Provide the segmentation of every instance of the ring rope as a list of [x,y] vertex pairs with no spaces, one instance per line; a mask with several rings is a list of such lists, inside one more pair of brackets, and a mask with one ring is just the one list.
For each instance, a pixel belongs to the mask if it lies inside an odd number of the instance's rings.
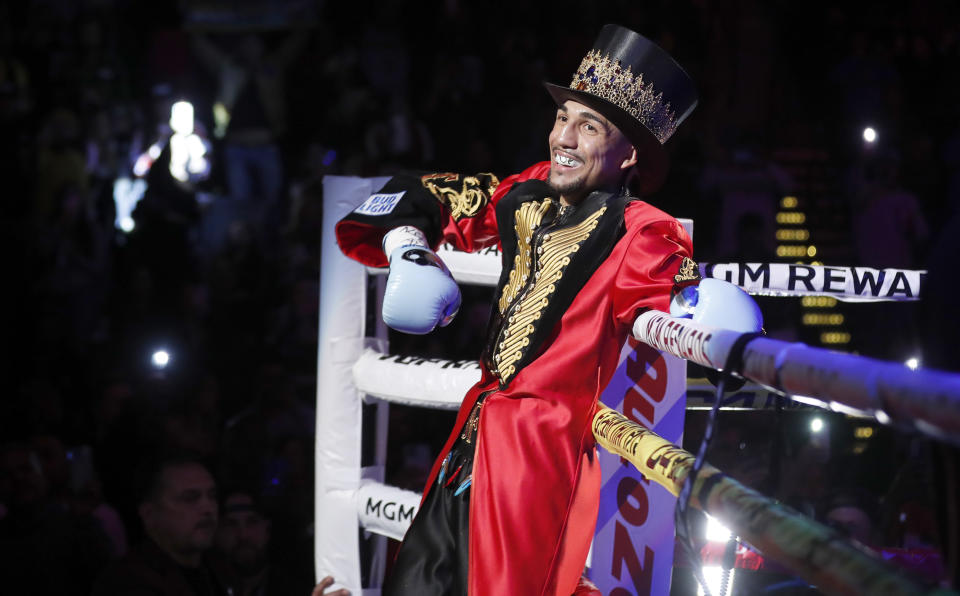
[[[704,463],[695,480],[691,494],[691,504],[714,517],[767,556],[786,566],[828,594],[855,594],[916,595],[930,592],[922,585],[901,575],[898,570],[867,550],[843,538],[837,531],[815,522],[730,478],[708,463]],[[597,442],[606,449],[627,459],[648,478],[658,483],[676,496],[680,495],[684,482],[694,466],[695,456],[602,404],[598,404],[592,427]]]
[[[790,297],[825,296],[848,302],[919,301],[926,271],[888,268],[882,269],[853,266],[831,266],[776,263],[702,263],[698,266],[701,277],[722,279],[738,286],[752,295]],[[457,282],[471,285],[496,286],[501,273],[501,254],[495,247],[472,253],[461,252],[444,243],[437,251]],[[384,275],[389,271],[385,268],[368,268],[368,274]]]
[[[904,365],[761,337],[751,340],[744,349],[742,370],[735,371],[741,376],[793,398],[801,398],[808,402],[820,401],[833,410],[872,416],[882,423],[905,427],[944,442],[960,444],[960,375],[930,370],[912,370]],[[722,369],[728,353],[740,335],[736,332],[698,324],[686,319],[677,319],[657,311],[647,311],[638,317],[632,330],[635,338],[655,348],[714,369]]]

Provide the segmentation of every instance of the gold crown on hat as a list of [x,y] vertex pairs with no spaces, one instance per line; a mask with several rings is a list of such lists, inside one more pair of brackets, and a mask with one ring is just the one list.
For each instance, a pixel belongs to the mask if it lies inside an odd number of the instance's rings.
[[591,50],[583,59],[570,84],[571,89],[588,92],[612,103],[622,109],[642,123],[663,145],[676,130],[678,124],[669,102],[663,102],[663,93],[657,93],[651,84],[644,84],[642,73],[633,74],[630,67],[623,67],[619,60],[613,60],[596,50]]

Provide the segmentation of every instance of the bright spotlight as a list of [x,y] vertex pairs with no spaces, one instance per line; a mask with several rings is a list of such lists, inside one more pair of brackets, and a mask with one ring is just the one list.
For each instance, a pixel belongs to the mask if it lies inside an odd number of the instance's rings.
[[187,101],[178,101],[173,104],[171,108],[171,114],[169,122],[171,128],[174,132],[187,135],[194,132],[194,109],[192,104]]
[[133,231],[135,227],[135,220],[131,217],[127,216],[122,218],[119,225],[121,230],[126,233],[129,233]]
[[824,422],[821,418],[817,417],[812,419],[810,423],[810,427],[812,432],[817,433],[821,432],[824,426]]
[[905,365],[912,370],[916,370],[920,365],[920,360],[916,357],[911,357],[905,361]]
[[[720,594],[723,581],[724,570],[719,566],[704,566],[702,569],[704,580],[707,584],[711,594]],[[734,580],[736,573],[736,569],[731,569],[727,581],[726,593],[732,593]],[[704,596],[705,592],[702,586],[698,586],[698,596]]]
[[865,142],[870,144],[874,143],[877,139],[877,132],[874,128],[870,127],[866,127],[863,131],[863,138]]
[[151,361],[154,367],[161,370],[166,368],[168,366],[170,359],[170,354],[166,350],[160,349],[152,353]]
[[708,515],[707,520],[706,534],[705,537],[708,541],[721,542],[726,542],[732,534],[730,530],[713,517]]

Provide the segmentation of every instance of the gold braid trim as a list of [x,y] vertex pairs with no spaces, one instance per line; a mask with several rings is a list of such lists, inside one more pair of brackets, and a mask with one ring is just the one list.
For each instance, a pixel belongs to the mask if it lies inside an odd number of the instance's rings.
[[521,294],[498,339],[498,344],[494,350],[494,360],[498,375],[504,382],[516,373],[516,364],[522,357],[530,342],[529,337],[535,330],[536,326],[534,322],[540,319],[542,312],[547,306],[571,259],[571,255],[579,250],[580,246],[597,226],[607,207],[603,207],[575,226],[550,232],[544,235],[535,257],[537,265],[533,286]]
[[683,257],[677,275],[674,276],[674,284],[680,284],[687,281],[697,280],[701,278],[698,267],[695,261],[688,257]]
[[502,315],[529,278],[531,264],[530,243],[533,232],[539,227],[544,216],[551,208],[553,204],[549,198],[539,202],[525,202],[515,213],[515,229],[517,240],[517,250],[512,269],[499,301],[499,310]]
[[475,217],[488,202],[499,184],[499,179],[491,173],[481,173],[476,176],[465,176],[458,188],[457,183],[460,179],[460,175],[453,173],[436,173],[420,177],[424,187],[436,197],[439,201],[450,209],[451,217],[456,221],[465,218]]

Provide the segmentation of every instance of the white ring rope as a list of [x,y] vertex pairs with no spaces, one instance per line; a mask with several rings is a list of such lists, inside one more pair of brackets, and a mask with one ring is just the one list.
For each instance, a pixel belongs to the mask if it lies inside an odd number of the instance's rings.
[[466,392],[480,379],[480,367],[476,360],[454,361],[431,358],[421,358],[383,354],[371,349],[366,349],[353,367],[353,376],[357,389],[362,393],[395,403],[441,409],[458,409]]
[[[960,375],[930,370],[912,370],[904,365],[782,341],[759,337],[746,344],[743,356],[742,377],[782,392],[796,400],[798,395],[813,403],[819,401],[835,411],[874,416],[879,422],[908,425],[925,434],[952,442],[960,441]],[[633,336],[655,348],[715,369],[721,369],[739,333],[698,324],[686,319],[677,319],[657,311],[648,311],[639,316],[633,327]]]
[[[921,296],[921,286],[927,271],[898,269],[877,269],[865,267],[808,265],[780,263],[722,263],[718,264],[700,263],[700,276],[721,279],[737,285],[752,295],[791,297],[814,296],[830,296],[846,302],[917,301]],[[458,283],[493,287],[497,284],[501,269],[500,252],[494,247],[475,253],[464,253],[444,244],[437,250]],[[372,274],[385,274],[387,270],[371,268],[367,271]]]
[[[477,361],[457,361],[383,354],[373,349],[366,349],[353,367],[353,376],[357,389],[367,396],[397,404],[451,410],[459,408],[463,395],[481,378]],[[782,399],[781,394],[758,384],[747,384],[740,389],[725,395],[721,408],[725,410],[772,410],[779,399],[783,401],[781,407],[785,410],[820,409],[824,405],[820,402],[810,403]],[[687,382],[686,410],[703,410],[712,408],[717,389],[704,378]]]

